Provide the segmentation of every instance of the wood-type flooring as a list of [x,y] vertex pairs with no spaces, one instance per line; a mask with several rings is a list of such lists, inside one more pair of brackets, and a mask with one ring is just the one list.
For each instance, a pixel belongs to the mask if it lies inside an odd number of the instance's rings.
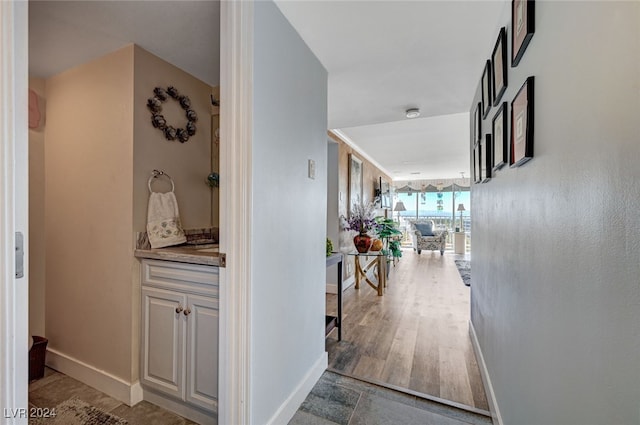
[[[326,339],[330,369],[356,377],[378,382],[451,401],[478,409],[488,410],[488,405],[469,334],[470,302],[470,288],[464,286],[454,262],[455,258],[465,258],[446,252],[442,257],[439,252],[423,251],[421,255],[409,249],[404,249],[402,259],[391,269],[385,293],[382,297],[364,283],[358,291],[352,286],[344,291],[342,341],[338,342],[336,329]],[[335,314],[336,296],[327,294],[327,314]]]

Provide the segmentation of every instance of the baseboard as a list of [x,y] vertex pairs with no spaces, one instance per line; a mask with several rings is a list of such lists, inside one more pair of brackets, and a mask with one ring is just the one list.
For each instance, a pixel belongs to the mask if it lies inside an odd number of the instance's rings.
[[328,354],[324,352],[285,401],[267,423],[269,425],[287,424],[291,419],[326,369],[328,365]]
[[502,419],[489,374],[479,342],[477,338],[476,332],[472,321],[469,321],[469,332],[476,358],[480,371],[482,380],[494,425],[502,425],[503,423]]
[[48,348],[46,356],[46,364],[50,367],[98,390],[130,406],[131,406],[142,400],[142,390],[139,382],[129,383],[103,370],[98,369],[77,359],[62,353],[54,349]]
[[[326,286],[326,293],[333,294],[337,294],[337,284],[333,284],[327,283]],[[351,286],[355,283],[355,280],[353,276],[343,282],[343,291],[350,287]]]

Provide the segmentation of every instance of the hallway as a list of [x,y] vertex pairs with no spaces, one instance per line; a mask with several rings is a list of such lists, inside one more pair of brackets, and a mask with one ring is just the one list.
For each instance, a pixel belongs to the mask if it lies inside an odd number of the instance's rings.
[[[426,251],[419,255],[410,249],[404,249],[402,258],[391,270],[385,295],[379,298],[372,289],[365,285],[356,291],[353,286],[344,291],[343,341],[337,342],[337,331],[327,337],[330,369],[349,375],[431,396],[487,411],[488,405],[469,335],[470,299],[470,288],[464,286],[453,260],[463,257],[447,252],[443,257],[437,252]],[[336,307],[335,295],[327,295],[327,309],[330,315]]]

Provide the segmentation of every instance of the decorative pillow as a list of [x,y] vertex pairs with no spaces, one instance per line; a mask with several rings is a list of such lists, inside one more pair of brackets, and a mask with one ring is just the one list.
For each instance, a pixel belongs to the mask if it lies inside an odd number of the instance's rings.
[[433,229],[432,230],[432,225],[429,221],[429,223],[416,223],[415,225],[416,229],[420,232],[422,236],[434,236]]

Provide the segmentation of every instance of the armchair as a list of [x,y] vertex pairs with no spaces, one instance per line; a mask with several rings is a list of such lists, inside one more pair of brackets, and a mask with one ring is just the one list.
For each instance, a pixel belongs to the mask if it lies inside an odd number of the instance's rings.
[[448,232],[446,229],[442,230],[434,230],[435,226],[432,220],[419,219],[409,221],[411,229],[410,231],[412,239],[413,250],[420,254],[422,250],[439,250],[442,256],[445,249]]

